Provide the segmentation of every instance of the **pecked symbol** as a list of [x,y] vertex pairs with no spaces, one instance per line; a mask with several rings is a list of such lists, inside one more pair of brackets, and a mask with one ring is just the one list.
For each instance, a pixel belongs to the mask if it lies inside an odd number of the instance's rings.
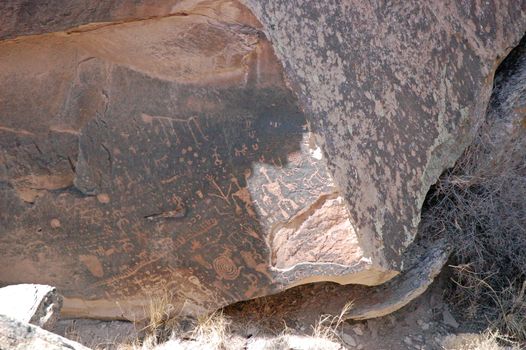
[[214,269],[218,275],[221,279],[230,280],[234,280],[238,277],[240,272],[240,268],[235,265],[231,258],[225,255],[221,255],[215,259],[212,264]]

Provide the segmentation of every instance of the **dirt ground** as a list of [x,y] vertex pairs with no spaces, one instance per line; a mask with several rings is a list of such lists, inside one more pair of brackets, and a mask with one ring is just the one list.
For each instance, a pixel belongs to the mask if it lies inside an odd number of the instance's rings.
[[[377,350],[386,349],[500,349],[493,340],[490,345],[481,345],[484,339],[471,333],[474,329],[468,324],[461,324],[443,296],[448,277],[445,271],[423,295],[402,309],[385,317],[363,321],[345,321],[336,327],[328,323],[336,318],[329,318],[298,302],[301,298],[300,293],[304,293],[308,286],[274,296],[236,304],[222,310],[222,319],[227,321],[227,327],[217,336],[225,338],[220,345],[228,349],[315,349],[320,348]],[[144,349],[148,347],[138,345],[137,341],[142,333],[139,325],[121,321],[104,321],[80,319],[60,320],[55,332],[94,348],[101,349],[125,349],[127,344],[136,344],[127,348]],[[163,349],[199,349],[199,339],[188,339],[164,344]],[[277,346],[275,340],[285,334],[305,339],[302,343]],[[320,345],[316,339],[328,335],[332,345]],[[214,348],[209,343],[205,348]],[[267,345],[274,340],[274,346]],[[190,320],[187,328],[192,326]],[[193,342],[194,346],[187,346]],[[467,345],[476,343],[480,345]]]

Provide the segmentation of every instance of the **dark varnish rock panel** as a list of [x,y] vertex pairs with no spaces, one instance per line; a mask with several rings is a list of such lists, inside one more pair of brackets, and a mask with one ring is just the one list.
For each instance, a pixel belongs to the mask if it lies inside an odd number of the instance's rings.
[[187,16],[172,16],[104,26],[82,31],[26,37],[0,42],[0,253],[0,278],[0,283],[44,283],[56,286],[65,299],[62,313],[77,316],[132,319],[143,316],[153,293],[168,293],[178,313],[199,314],[234,302],[277,292],[309,281],[329,281],[375,285],[389,279],[397,272],[373,267],[359,245],[344,202],[329,173],[326,162],[291,91],[286,86],[280,66],[256,19],[242,5],[229,1],[218,1],[194,8]]
[[28,35],[35,35],[66,30],[88,24],[103,25],[109,22],[122,22],[134,20],[175,15],[179,13],[178,1],[174,0],[163,1],[147,0],[136,1],[132,0],[120,0],[116,1],[110,0],[72,0],[68,1],[58,0],[48,0],[44,1],[34,0],[8,0],[0,2],[0,40],[8,39]]

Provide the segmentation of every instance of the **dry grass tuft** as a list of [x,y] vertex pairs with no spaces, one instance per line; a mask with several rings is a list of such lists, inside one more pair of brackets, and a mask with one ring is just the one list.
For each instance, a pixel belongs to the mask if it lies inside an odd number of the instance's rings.
[[119,350],[140,350],[191,349],[222,350],[246,348],[248,339],[259,344],[255,347],[270,350],[300,349],[307,350],[332,350],[341,349],[341,327],[344,321],[344,317],[352,307],[352,302],[346,304],[339,315],[323,315],[312,329],[312,334],[298,334],[296,330],[290,328],[282,321],[281,333],[277,334],[261,325],[248,322],[235,322],[221,310],[205,316],[200,317],[184,327],[181,319],[174,318],[171,311],[170,299],[165,293],[152,297],[149,309],[150,315],[148,324],[143,329],[143,335],[131,344],[117,346]]
[[225,349],[229,348],[229,341],[231,330],[230,328],[231,324],[231,320],[224,315],[222,311],[217,311],[209,315],[198,318],[196,328],[190,333],[189,338],[193,341],[204,346],[208,349]]
[[141,336],[130,344],[120,344],[117,347],[118,350],[150,350],[155,348],[160,344],[165,342],[170,339],[174,330],[178,327],[179,321],[176,316],[176,309],[172,303],[173,297],[167,288],[158,288],[158,290],[145,292],[149,301],[145,314],[148,315],[145,325],[139,327],[139,332]]
[[431,237],[449,237],[455,248],[454,256],[457,265],[454,269],[455,275],[450,297],[462,310],[467,310],[466,317],[485,326],[489,323],[492,329],[498,330],[516,340],[526,342],[526,302],[525,298],[526,268],[526,129],[522,123],[525,117],[520,106],[526,106],[526,41],[524,40],[503,64],[497,76],[494,90],[487,113],[487,117],[473,143],[464,153],[453,168],[444,173],[428,196],[423,212],[420,232]]
[[161,289],[161,291],[151,295],[149,299],[150,300],[148,310],[149,321],[143,330],[147,335],[154,338],[159,342],[166,340],[170,337],[174,328],[178,323],[175,314],[176,310],[172,303],[173,297],[166,289]]
[[498,342],[502,340],[502,336],[497,332],[487,332],[480,334],[468,333],[446,336],[442,341],[442,348],[445,350],[519,350],[518,345],[503,347]]
[[340,327],[345,320],[344,317],[351,309],[353,304],[351,300],[344,305],[339,315],[336,316],[332,315],[324,315],[320,316],[319,320],[313,328],[312,337],[322,339],[333,341],[341,341],[340,336]]

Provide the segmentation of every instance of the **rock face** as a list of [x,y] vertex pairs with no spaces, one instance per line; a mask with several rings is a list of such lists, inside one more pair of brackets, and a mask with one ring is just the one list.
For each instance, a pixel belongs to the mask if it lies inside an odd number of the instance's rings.
[[73,32],[24,37],[0,43],[0,73],[3,86],[0,96],[0,228],[0,265],[12,267],[0,270],[1,283],[37,282],[55,285],[65,297],[63,313],[78,316],[131,319],[142,316],[154,291],[168,291],[180,313],[200,313],[237,301],[277,292],[308,281],[327,280],[345,283],[378,284],[393,276],[393,272],[374,268],[361,250],[342,198],[330,176],[323,154],[312,139],[304,116],[286,85],[271,47],[259,29],[259,23],[242,4],[218,1],[173,16],[114,25],[81,28]]
[[2,16],[0,20],[0,40],[9,39],[24,35],[31,35],[68,30],[80,26],[93,23],[97,26],[118,22],[125,22],[138,19],[152,18],[183,14],[189,4],[195,1],[163,0],[164,1],[148,0],[122,0],[112,1],[108,0],[94,1],[73,0],[69,1],[57,0],[49,0],[44,2],[21,0],[11,0],[0,3],[0,12]]
[[420,210],[426,194],[443,170],[451,166],[470,142],[484,115],[492,86],[492,77],[499,62],[518,41],[525,31],[526,1],[497,0],[481,2],[437,1],[430,2],[412,1],[397,2],[381,1],[367,4],[362,1],[268,0],[244,0],[263,25],[305,111],[317,141],[329,160],[330,171],[346,202],[362,248],[372,261],[388,271],[400,269],[402,253],[414,239],[420,218]]
[[47,285],[22,284],[0,288],[0,314],[14,318],[20,321],[30,323],[45,329],[50,330],[54,328],[55,324],[59,317],[63,301],[62,296],[58,294],[55,288]]
[[[78,2],[48,1],[45,5],[15,0],[1,5],[0,54],[0,262],[0,283],[43,283],[55,285],[65,297],[63,313],[78,316],[132,319],[142,317],[153,291],[167,291],[178,313],[197,314],[237,301],[274,293],[306,282],[323,281],[378,285],[400,273],[402,253],[413,239],[423,197],[440,172],[459,156],[476,125],[477,113],[485,108],[495,65],[525,30],[524,13],[493,0],[473,9],[413,3],[366,8],[359,2],[340,5],[310,1],[247,1],[256,16],[237,1],[108,1]],[[291,92],[264,31],[268,34],[290,79]]]
[[42,329],[34,325],[19,321],[4,315],[0,315],[0,349],[23,350],[31,349],[52,350],[88,350],[90,349],[78,343]]

